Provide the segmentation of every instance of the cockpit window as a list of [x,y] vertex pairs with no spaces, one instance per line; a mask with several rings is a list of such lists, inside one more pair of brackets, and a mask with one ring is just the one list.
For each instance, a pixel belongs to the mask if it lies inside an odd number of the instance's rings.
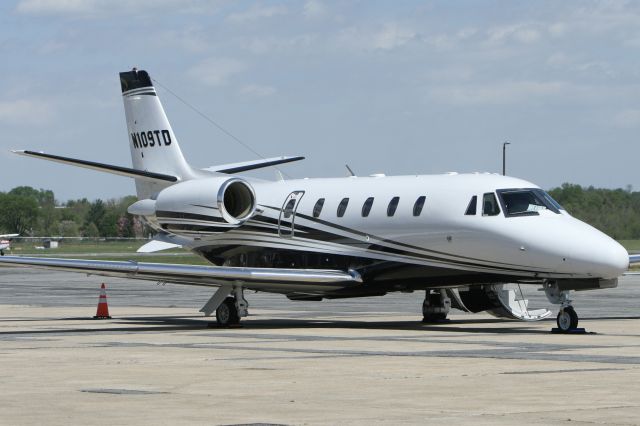
[[466,210],[465,215],[476,215],[477,198],[478,197],[474,195],[471,199],[468,205]]
[[500,214],[500,209],[496,198],[494,193],[485,193],[483,197],[483,210],[482,212],[483,216],[496,216]]
[[549,195],[544,190],[537,189],[508,189],[498,190],[497,192],[504,210],[506,217],[539,215],[540,211],[548,210],[560,215],[561,206]]
[[550,203],[553,207],[555,207],[557,211],[551,210],[559,214],[559,210],[564,210],[564,208],[554,199],[546,192],[540,189],[536,189],[535,191],[540,195],[542,195],[544,199]]

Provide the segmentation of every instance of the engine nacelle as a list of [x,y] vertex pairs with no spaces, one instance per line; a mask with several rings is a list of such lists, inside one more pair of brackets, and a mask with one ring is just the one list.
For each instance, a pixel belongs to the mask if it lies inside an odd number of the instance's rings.
[[225,223],[229,225],[240,225],[254,215],[257,204],[254,190],[250,184],[244,180],[239,178],[214,177],[187,181],[168,187],[159,193],[156,200],[141,200],[134,204],[128,209],[130,213],[149,217],[153,215],[160,225],[182,223],[185,229],[189,229],[188,226],[206,226],[208,222]]

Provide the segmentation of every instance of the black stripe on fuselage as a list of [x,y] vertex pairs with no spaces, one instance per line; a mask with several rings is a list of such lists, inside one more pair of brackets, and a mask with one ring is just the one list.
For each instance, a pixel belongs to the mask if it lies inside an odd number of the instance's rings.
[[162,229],[170,232],[181,231],[197,232],[218,233],[226,232],[234,228],[232,227],[218,227],[206,225],[186,224],[177,224],[170,223],[166,224],[161,224]]
[[[432,255],[428,255],[427,258],[444,261],[470,265],[479,265],[475,263],[468,263],[468,261],[488,262],[486,260],[458,255],[424,248],[376,236],[376,235],[365,233],[361,231],[316,218],[300,213],[296,213],[296,216],[304,219],[346,232],[349,232],[360,236],[373,238],[387,244],[392,244],[408,248],[422,252],[439,255],[450,256],[456,258],[463,259],[465,262],[439,257],[435,257]],[[500,262],[490,262],[492,263],[516,268],[495,267],[496,269],[517,270],[522,270],[519,268],[528,268],[524,265],[512,264]],[[280,212],[281,209],[270,206],[263,206]],[[296,224],[296,229],[301,225]],[[398,250],[389,247],[390,250]],[[412,255],[420,256],[418,253]]]
[[[494,263],[488,262],[481,259],[468,258],[461,256],[435,251],[373,236],[379,243],[369,243],[349,237],[298,224],[295,224],[295,232],[303,239],[313,241],[337,244],[381,254],[392,255],[447,264],[452,267],[459,266],[498,270],[508,272],[515,272],[536,274],[541,272],[532,270],[525,266],[497,263],[504,266],[498,266]],[[181,231],[218,234],[233,230],[254,232],[260,234],[274,236],[279,235],[278,228],[265,229],[256,225],[262,223],[274,226],[280,225],[281,229],[291,230],[291,222],[282,221],[262,215],[252,217],[249,222],[255,221],[255,225],[245,224],[239,227],[216,227],[198,224],[162,224],[163,229],[170,231]],[[296,216],[332,228],[362,236],[370,235],[360,231],[298,213]],[[172,214],[177,218],[200,220],[219,219],[210,216],[173,212],[162,212]],[[384,245],[379,242],[410,248],[419,251],[418,253]],[[433,254],[442,254],[463,259],[465,260],[450,259]],[[269,206],[264,207],[279,211],[279,209]],[[489,264],[473,262],[474,260],[489,263]],[[283,239],[280,243],[287,244],[287,240]],[[260,243],[269,243],[264,240]]]
[[183,212],[169,211],[157,211],[156,216],[160,219],[172,218],[175,219],[188,219],[205,221],[215,223],[227,223],[223,218],[206,215],[196,214]]
[[[488,261],[483,259],[467,257],[423,248],[383,238],[357,230],[316,218],[300,213],[296,213],[296,217],[300,217],[304,219],[346,232],[350,232],[362,236],[373,238],[383,243],[392,244],[431,254],[423,254],[405,251],[379,244],[373,244],[369,249],[376,252],[381,253],[395,254],[450,264],[452,267],[459,266],[463,266],[487,269],[491,269],[508,272],[517,272],[531,274],[545,274],[549,271],[532,270],[530,266]],[[338,244],[351,245],[346,241],[340,241],[340,239],[346,240],[351,238],[341,236],[333,238]],[[448,256],[461,259],[462,260],[451,259],[444,257],[434,256],[434,254]],[[360,248],[363,243],[358,240],[352,239]],[[271,206],[262,206],[277,211],[282,210]],[[295,229],[304,229],[305,227],[296,223]],[[318,232],[325,232],[312,228],[306,228]],[[313,237],[312,232],[304,235],[306,236]],[[557,275],[571,275],[563,273]],[[291,227],[290,222],[287,226]]]

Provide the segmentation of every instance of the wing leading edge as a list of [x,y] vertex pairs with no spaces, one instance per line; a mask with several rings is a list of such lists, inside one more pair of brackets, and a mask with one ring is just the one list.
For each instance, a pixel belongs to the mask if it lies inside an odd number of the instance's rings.
[[260,290],[291,291],[301,288],[320,291],[327,290],[334,290],[359,284],[363,281],[356,271],[294,269],[252,268],[205,266],[152,263],[129,261],[110,261],[30,257],[14,256],[0,257],[0,266],[9,266],[32,267],[85,273],[95,275],[165,282],[188,285],[205,286],[216,286],[239,282],[246,288]]

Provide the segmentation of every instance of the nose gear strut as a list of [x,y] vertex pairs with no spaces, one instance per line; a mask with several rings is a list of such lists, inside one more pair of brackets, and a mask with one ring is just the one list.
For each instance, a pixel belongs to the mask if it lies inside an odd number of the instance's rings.
[[561,290],[556,281],[546,281],[543,286],[546,296],[550,303],[560,305],[560,309],[557,316],[557,320],[558,332],[567,333],[577,330],[579,318],[572,305],[572,301],[569,297],[569,290]]

